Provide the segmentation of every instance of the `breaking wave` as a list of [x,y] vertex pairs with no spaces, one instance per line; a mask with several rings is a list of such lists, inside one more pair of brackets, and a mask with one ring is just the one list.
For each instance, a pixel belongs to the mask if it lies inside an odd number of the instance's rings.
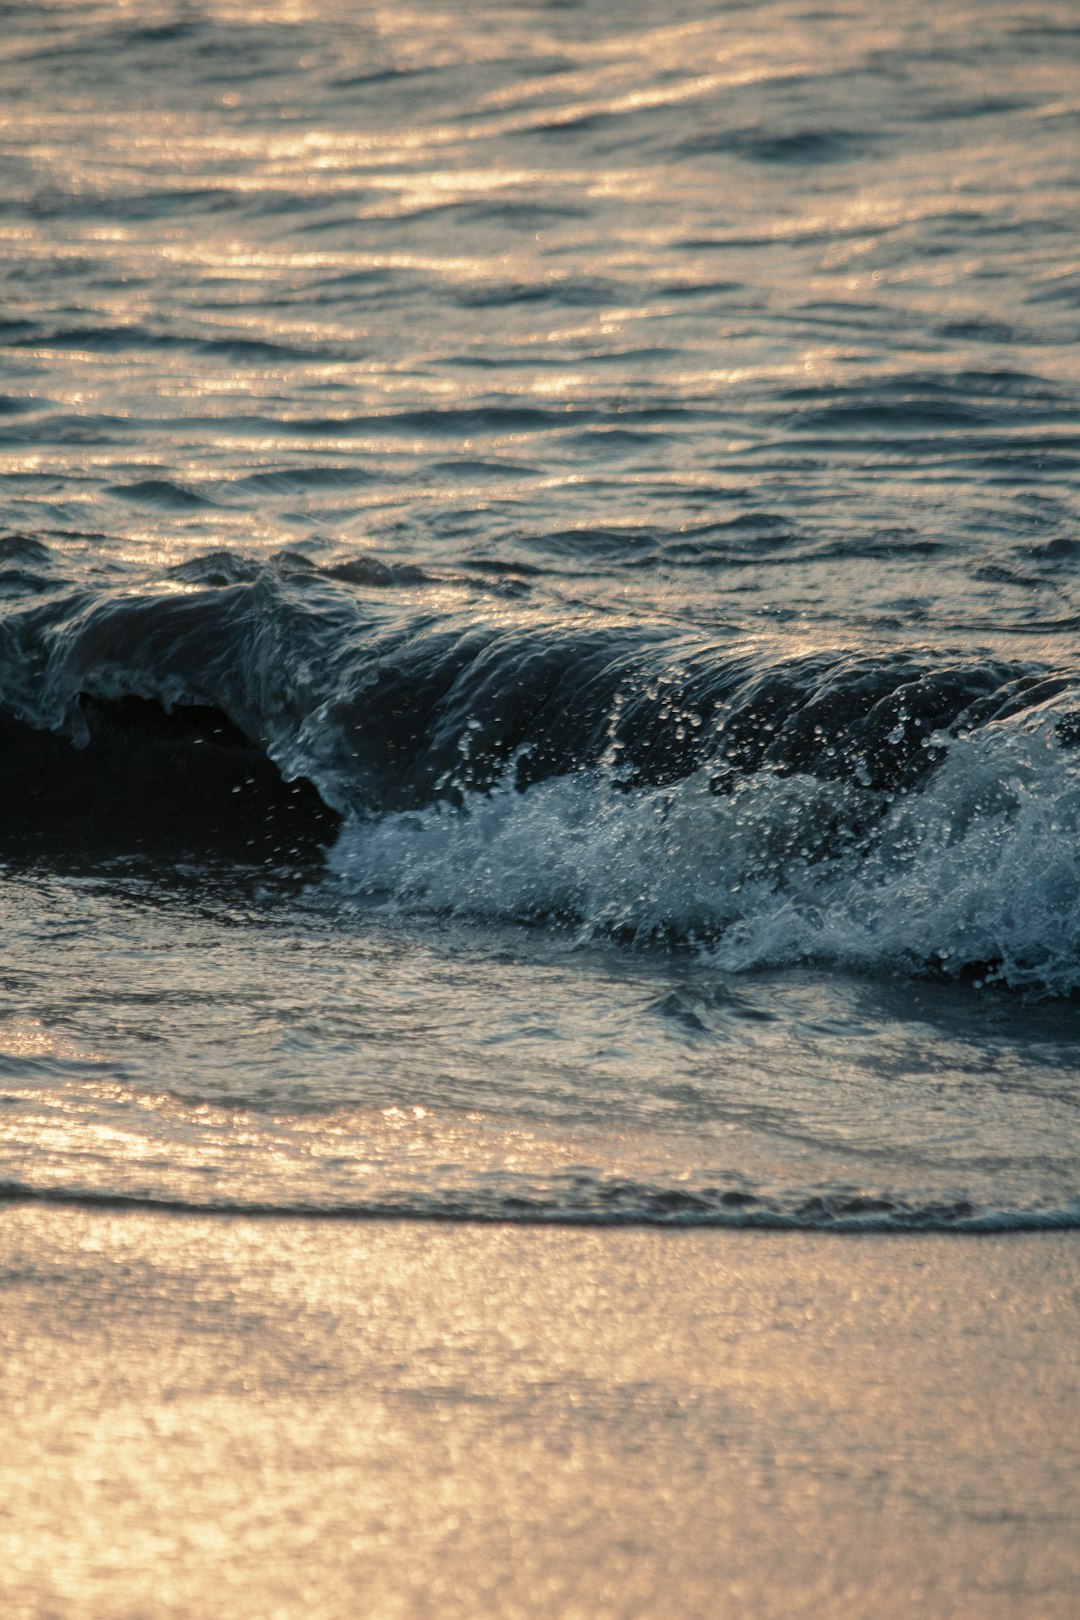
[[593,936],[601,932],[641,941],[684,941],[709,949],[719,967],[732,971],[815,959],[864,968],[897,966],[1067,995],[1080,983],[1080,761],[1060,747],[1052,715],[940,741],[943,758],[919,789],[875,795],[854,781],[823,781],[813,775],[761,768],[718,795],[703,769],[674,785],[625,793],[599,772],[559,778],[518,793],[507,783],[457,809],[443,805],[348,822],[329,858],[343,888],[411,905],[471,915],[559,921]]
[[5,848],[66,839],[143,850],[163,844],[271,863],[327,857],[330,882],[340,899],[558,925],[587,934],[704,947],[729,971],[809,959],[935,972],[1063,995],[1080,985],[1080,695],[1071,671],[1002,660],[945,657],[928,649],[784,654],[719,622],[712,636],[576,610],[557,619],[502,580],[431,579],[418,570],[341,571],[288,556],[260,569],[220,554],[152,592],[65,591],[39,541],[7,546],[9,609],[0,624],[1,837]]

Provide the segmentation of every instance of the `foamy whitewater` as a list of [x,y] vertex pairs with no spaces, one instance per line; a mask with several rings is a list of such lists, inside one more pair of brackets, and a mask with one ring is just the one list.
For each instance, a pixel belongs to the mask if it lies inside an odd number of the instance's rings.
[[0,927],[0,1198],[357,1215],[978,1230],[1080,1225],[1080,434],[1077,19],[1069,4],[709,5],[271,3],[9,4],[0,40]]

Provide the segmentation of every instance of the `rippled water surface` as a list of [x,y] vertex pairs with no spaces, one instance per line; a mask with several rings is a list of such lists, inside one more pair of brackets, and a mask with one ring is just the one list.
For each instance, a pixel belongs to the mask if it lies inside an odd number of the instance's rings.
[[0,986],[0,1179],[8,1195],[510,1218],[983,1227],[1080,1221],[1080,697],[1078,20],[1071,4],[552,4],[46,3],[0,5]]

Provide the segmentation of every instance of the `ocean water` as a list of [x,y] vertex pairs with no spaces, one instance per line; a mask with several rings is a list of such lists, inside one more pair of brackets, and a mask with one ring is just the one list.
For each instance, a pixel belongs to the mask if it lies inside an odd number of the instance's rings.
[[1080,254],[1080,26],[1066,0],[604,4],[599,0],[383,5],[329,0],[7,0],[0,16],[0,1198],[477,1219],[982,1230],[1080,1225]]

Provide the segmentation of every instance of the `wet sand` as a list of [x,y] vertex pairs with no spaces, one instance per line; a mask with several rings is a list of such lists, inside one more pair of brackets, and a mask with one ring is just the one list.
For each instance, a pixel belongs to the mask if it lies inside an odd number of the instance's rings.
[[1080,1613],[1080,1243],[1075,1236],[843,1238],[792,1234],[547,1229],[209,1218],[19,1206],[0,1213],[0,1605],[8,1620],[157,1620],[161,1617],[446,1620],[842,1616],[1038,1620]]

